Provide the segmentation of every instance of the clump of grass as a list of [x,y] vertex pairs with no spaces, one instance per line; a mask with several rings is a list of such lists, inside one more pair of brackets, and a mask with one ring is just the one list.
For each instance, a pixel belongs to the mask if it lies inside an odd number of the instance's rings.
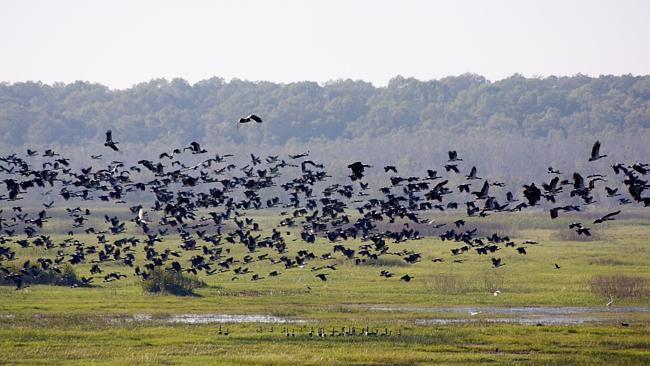
[[627,265],[630,263],[614,258],[597,258],[592,260],[587,264],[592,265],[614,266],[623,265]]
[[365,265],[385,267],[402,267],[409,266],[409,264],[401,258],[390,258],[381,257],[374,259],[366,259],[365,261],[361,261],[358,265]]
[[504,287],[504,275],[500,273],[492,273],[485,273],[483,277],[483,281],[484,289],[489,292],[493,292],[500,289]]
[[612,296],[616,298],[638,298],[647,295],[647,279],[640,277],[622,275],[595,275],[589,281],[589,287],[591,292],[597,295],[605,297]]
[[[83,284],[72,266],[66,264],[64,267],[57,271],[51,268],[45,269],[46,270],[39,269],[36,275],[27,275],[23,274],[22,279],[24,284],[29,285],[33,284],[63,286],[82,286]],[[0,285],[14,285],[13,281],[2,276],[0,276]],[[22,267],[15,265],[8,268],[9,272],[19,273]]]
[[460,279],[458,275],[444,274],[436,274],[432,279],[427,281],[426,286],[432,291],[439,294],[459,294],[467,290],[467,287],[465,282]]
[[179,296],[195,296],[194,290],[206,285],[204,282],[195,277],[191,277],[175,271],[170,271],[159,268],[155,268],[147,279],[142,282],[142,288],[146,293],[161,294],[169,294]]
[[598,231],[591,231],[591,236],[583,235],[579,235],[575,230],[567,229],[561,229],[556,231],[552,234],[552,238],[556,240],[568,241],[581,242],[587,242],[604,240],[605,239],[602,233]]

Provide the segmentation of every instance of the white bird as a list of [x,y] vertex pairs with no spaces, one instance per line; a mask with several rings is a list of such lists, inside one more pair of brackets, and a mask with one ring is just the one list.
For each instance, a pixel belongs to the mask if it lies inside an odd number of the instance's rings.
[[611,296],[609,297],[609,301],[606,305],[606,307],[610,307],[613,303],[614,299],[613,300],[613,296]]
[[493,294],[495,297],[501,294],[501,291],[499,290],[497,290],[493,292]]
[[470,314],[471,316],[475,316],[482,313],[482,311],[470,311]]
[[145,213],[146,213],[143,208],[140,208],[138,212],[138,218],[139,222],[146,224],[148,223],[145,219]]

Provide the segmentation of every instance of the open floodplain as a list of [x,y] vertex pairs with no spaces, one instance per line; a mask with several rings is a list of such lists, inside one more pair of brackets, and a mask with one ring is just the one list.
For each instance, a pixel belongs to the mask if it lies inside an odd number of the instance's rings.
[[[307,267],[286,269],[276,277],[262,275],[278,268],[265,261],[248,265],[264,278],[252,282],[249,274],[236,276],[231,272],[198,276],[206,285],[195,290],[195,296],[150,295],[144,292],[139,277],[132,276],[105,284],[99,276],[92,287],[71,288],[63,286],[35,285],[16,291],[14,286],[0,286],[0,365],[147,365],[172,364],[317,365],[395,365],[496,363],[501,364],[562,365],[650,365],[650,298],[647,290],[650,279],[650,226],[647,214],[642,210],[600,227],[589,240],[577,239],[566,225],[577,217],[567,215],[551,221],[546,214],[502,214],[468,221],[467,226],[508,235],[519,244],[527,240],[539,243],[526,245],[526,256],[511,248],[502,248],[498,253],[506,265],[493,269],[488,256],[469,254],[451,257],[448,252],[454,245],[432,234],[423,238],[393,245],[394,250],[409,249],[423,253],[420,261],[411,265],[398,258],[358,264],[348,260],[322,259],[311,261]],[[332,245],[322,238],[310,245],[297,240],[288,252],[306,248],[318,255],[331,251]],[[20,262],[47,254],[45,248],[16,249]],[[324,282],[314,275],[312,267],[336,264]],[[271,228],[278,216],[262,211],[255,220]],[[58,232],[56,219],[49,224],[55,243],[65,237]],[[129,273],[122,263],[104,264],[104,271],[120,270]],[[79,276],[87,276],[91,263],[74,266]],[[430,215],[437,222],[452,222],[455,217]],[[175,248],[179,245],[169,238],[158,245]],[[245,256],[241,245],[232,246],[232,253]],[[395,274],[390,279],[379,275],[383,269]],[[409,282],[398,280],[404,273],[414,278]],[[94,236],[77,235],[78,239],[92,241]],[[583,221],[597,213],[581,213]]]

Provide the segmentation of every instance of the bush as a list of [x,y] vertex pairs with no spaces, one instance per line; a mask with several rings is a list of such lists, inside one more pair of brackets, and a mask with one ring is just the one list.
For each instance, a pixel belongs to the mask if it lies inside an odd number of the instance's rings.
[[186,296],[195,295],[194,290],[201,287],[205,286],[205,283],[194,276],[190,277],[179,272],[167,270],[159,268],[155,268],[147,279],[142,282],[142,287],[145,292],[150,293],[155,293],[170,294],[178,296]]
[[636,277],[621,275],[598,275],[591,278],[589,282],[589,286],[592,293],[600,296],[607,297],[612,296],[619,299],[624,298],[637,298],[647,295],[647,291],[646,287],[647,279],[640,277]]
[[[50,268],[44,270],[40,270],[36,276],[24,275],[22,277],[24,284],[28,285],[33,284],[53,285],[60,286],[82,286],[81,280],[77,275],[74,269],[71,265],[65,265],[60,271],[60,273]],[[14,285],[14,282],[5,278],[5,276],[0,276],[0,285]],[[14,273],[18,273],[22,267],[14,265],[9,267],[8,270]]]

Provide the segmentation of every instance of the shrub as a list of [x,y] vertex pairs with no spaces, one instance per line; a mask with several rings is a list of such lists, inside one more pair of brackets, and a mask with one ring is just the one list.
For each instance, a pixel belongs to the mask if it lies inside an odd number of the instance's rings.
[[205,283],[194,276],[190,277],[179,272],[167,270],[159,268],[155,268],[147,279],[142,282],[142,287],[145,292],[150,293],[155,293],[170,294],[178,296],[186,296],[195,295],[194,290],[201,287],[205,286]]
[[[39,270],[36,276],[26,275],[21,276],[25,285],[34,284],[52,285],[61,286],[82,286],[81,280],[77,275],[73,267],[67,264],[58,272],[50,268],[43,270]],[[14,285],[14,282],[5,278],[5,276],[0,276],[0,285]],[[7,268],[10,272],[17,273],[23,268],[16,265],[14,265]]]
[[599,296],[607,297],[612,296],[616,298],[635,298],[647,295],[646,285],[647,281],[645,278],[622,275],[598,275],[591,278],[589,282],[589,287],[591,292]]

